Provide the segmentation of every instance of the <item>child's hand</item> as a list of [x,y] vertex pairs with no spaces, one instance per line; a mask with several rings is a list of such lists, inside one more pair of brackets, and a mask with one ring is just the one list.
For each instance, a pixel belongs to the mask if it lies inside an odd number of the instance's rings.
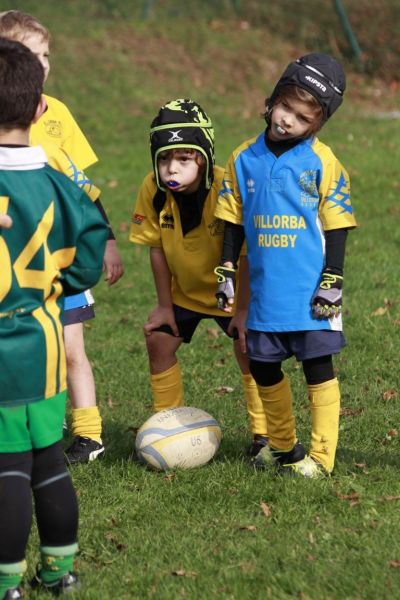
[[9,216],[4,214],[0,214],[0,227],[6,228],[7,229],[11,227],[12,225],[12,220]]
[[106,272],[105,280],[108,284],[110,286],[117,282],[122,276],[124,272],[124,268],[115,240],[107,240],[106,247],[103,262],[103,272]]
[[158,328],[163,325],[167,325],[172,329],[173,335],[179,337],[179,331],[176,324],[174,313],[172,306],[170,307],[163,307],[158,305],[153,311],[149,314],[148,319],[143,328],[145,336],[150,336],[153,330]]
[[236,310],[235,314],[232,318],[227,331],[228,335],[233,337],[235,329],[237,331],[239,342],[239,346],[242,353],[245,354],[246,352],[246,339],[247,333],[246,324],[247,314],[247,310]]
[[322,276],[320,284],[315,296],[312,300],[312,309],[313,317],[317,319],[328,319],[337,316],[339,316],[342,310],[342,293],[343,277],[325,271]]
[[216,294],[218,308],[228,313],[232,312],[232,305],[234,304],[235,294],[235,269],[224,266],[219,266],[214,269],[214,273],[218,276],[218,285]]

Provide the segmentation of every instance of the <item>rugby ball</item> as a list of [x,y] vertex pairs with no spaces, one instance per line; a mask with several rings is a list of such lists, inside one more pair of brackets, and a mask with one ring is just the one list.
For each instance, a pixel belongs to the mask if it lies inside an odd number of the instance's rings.
[[221,438],[221,430],[217,421],[208,413],[200,409],[192,407],[179,407],[158,412],[152,416],[142,425],[138,431],[135,443],[136,453],[139,460],[144,462],[151,467],[160,470],[166,470],[178,468],[187,469],[198,467],[205,464],[211,460],[218,449]]

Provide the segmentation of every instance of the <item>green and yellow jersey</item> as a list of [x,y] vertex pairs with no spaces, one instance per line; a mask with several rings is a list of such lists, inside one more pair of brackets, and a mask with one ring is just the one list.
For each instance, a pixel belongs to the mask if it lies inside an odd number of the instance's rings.
[[146,176],[140,188],[133,213],[129,239],[133,242],[163,249],[172,278],[172,297],[174,304],[194,311],[212,315],[221,316],[221,312],[216,305],[216,277],[213,270],[220,261],[222,249],[224,226],[222,221],[214,216],[218,194],[222,181],[223,169],[214,166],[214,181],[205,201],[200,225],[183,236],[179,209],[172,193],[167,190],[165,203],[159,216],[153,206],[153,199],[157,189],[153,172]]
[[44,151],[38,146],[18,148],[0,147],[0,212],[10,215],[14,223],[11,228],[0,232],[0,406],[11,406],[30,403],[55,396],[66,389],[66,368],[62,329],[64,293],[75,294],[97,283],[101,275],[104,250],[109,230],[99,212],[87,195],[66,177],[49,166]]

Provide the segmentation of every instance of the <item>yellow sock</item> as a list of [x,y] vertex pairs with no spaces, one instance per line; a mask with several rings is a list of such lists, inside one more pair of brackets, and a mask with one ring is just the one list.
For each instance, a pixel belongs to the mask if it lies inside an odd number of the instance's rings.
[[87,437],[101,443],[102,425],[102,420],[97,406],[93,406],[95,407],[80,408],[72,410],[72,431],[74,436],[78,436]]
[[258,392],[263,404],[268,426],[268,433],[270,446],[274,449],[284,451],[290,451],[294,446],[296,442],[295,421],[292,406],[292,395],[288,377],[285,374],[283,380],[276,385],[264,387],[258,385]]
[[153,396],[154,408],[155,412],[180,406],[183,404],[183,383],[179,362],[174,365],[162,373],[150,376],[151,385]]
[[339,427],[340,399],[339,381],[335,378],[321,384],[308,386],[309,398],[311,410],[312,430],[310,456],[322,465],[329,473],[333,470],[338,439]]
[[248,414],[249,414],[251,431],[253,435],[260,435],[267,436],[267,422],[263,405],[259,395],[256,383],[251,374],[242,374],[242,378]]

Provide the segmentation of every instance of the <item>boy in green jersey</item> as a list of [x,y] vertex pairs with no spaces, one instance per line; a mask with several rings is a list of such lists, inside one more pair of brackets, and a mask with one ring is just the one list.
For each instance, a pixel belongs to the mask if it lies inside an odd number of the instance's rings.
[[[64,340],[66,353],[68,394],[72,409],[72,424],[71,429],[74,439],[65,452],[68,464],[86,463],[105,456],[105,448],[102,438],[102,419],[96,400],[95,382],[91,365],[85,349],[84,332],[84,322],[95,317],[93,296],[89,289],[77,294],[66,294],[64,301]],[[39,145],[44,149],[50,165],[68,176],[88,194],[109,225],[109,232],[104,259],[105,278],[109,286],[114,285],[123,274],[123,266],[117,246],[115,237],[103,206],[100,200],[101,192],[88,177],[85,171],[99,160],[88,141],[66,105],[57,98],[44,94],[46,109],[39,119],[30,129],[30,145]],[[43,67],[46,81],[50,71],[50,33],[46,27],[33,16],[20,10],[9,10],[0,13],[0,36],[23,43],[36,55]]]
[[0,554],[0,600],[22,598],[21,581],[26,568],[25,552],[32,521],[32,497],[33,493],[40,543],[40,565],[31,586],[40,586],[56,594],[80,587],[72,567],[77,545],[78,511],[76,495],[64,461],[61,442],[66,399],[66,363],[63,336],[63,315],[64,293],[76,293],[96,284],[101,275],[108,228],[100,214],[86,194],[68,178],[47,165],[46,155],[40,146],[29,147],[29,126],[39,118],[45,107],[42,95],[44,73],[42,65],[29,49],[20,43],[0,38],[0,213],[4,227],[0,231]]

